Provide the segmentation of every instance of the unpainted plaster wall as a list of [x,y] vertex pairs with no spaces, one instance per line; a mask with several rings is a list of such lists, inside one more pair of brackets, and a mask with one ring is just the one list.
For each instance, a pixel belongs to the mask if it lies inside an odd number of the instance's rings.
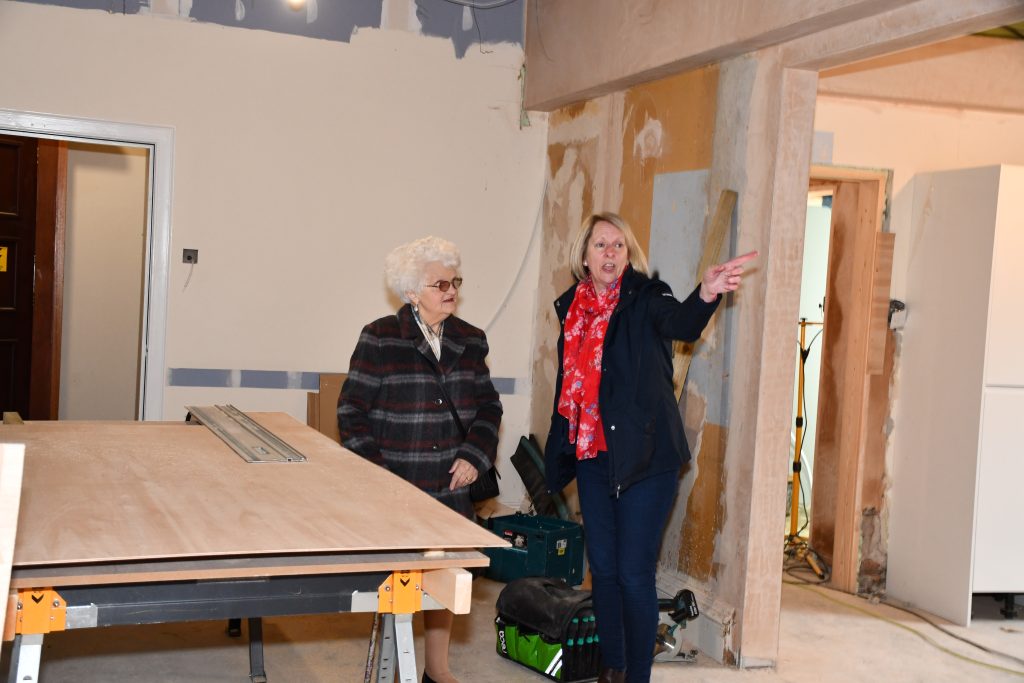
[[821,95],[903,103],[1010,112],[1024,111],[1024,74],[1024,41],[977,36],[965,36],[824,71],[818,88]]

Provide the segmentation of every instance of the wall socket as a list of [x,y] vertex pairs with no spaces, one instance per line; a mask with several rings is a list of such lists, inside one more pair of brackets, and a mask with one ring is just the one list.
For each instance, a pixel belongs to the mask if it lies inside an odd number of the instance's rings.
[[193,264],[193,265],[198,263],[198,249],[183,249],[182,262],[186,264]]

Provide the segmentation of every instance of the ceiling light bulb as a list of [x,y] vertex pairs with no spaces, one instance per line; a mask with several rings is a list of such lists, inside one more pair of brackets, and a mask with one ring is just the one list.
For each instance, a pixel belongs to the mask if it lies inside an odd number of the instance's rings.
[[299,10],[303,8],[306,4],[306,0],[286,0],[287,5],[293,10]]

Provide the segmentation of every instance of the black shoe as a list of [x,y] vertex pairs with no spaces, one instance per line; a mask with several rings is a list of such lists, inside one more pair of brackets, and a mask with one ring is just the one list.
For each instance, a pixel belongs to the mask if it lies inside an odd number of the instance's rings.
[[598,679],[598,683],[626,683],[626,672],[624,671],[607,668],[603,668]]

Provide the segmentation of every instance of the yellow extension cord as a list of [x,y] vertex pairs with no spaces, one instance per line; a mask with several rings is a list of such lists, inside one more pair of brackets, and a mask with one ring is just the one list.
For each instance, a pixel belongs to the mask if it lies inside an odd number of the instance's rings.
[[815,589],[813,585],[804,582],[783,580],[785,584],[792,585],[816,594],[825,599],[866,615],[883,621],[912,633],[916,635],[932,646],[945,653],[966,662],[998,671],[1009,673],[1018,676],[1024,677],[1024,672],[985,662],[972,658],[950,649],[940,644],[925,634],[897,621],[860,607],[835,598],[822,591]]

